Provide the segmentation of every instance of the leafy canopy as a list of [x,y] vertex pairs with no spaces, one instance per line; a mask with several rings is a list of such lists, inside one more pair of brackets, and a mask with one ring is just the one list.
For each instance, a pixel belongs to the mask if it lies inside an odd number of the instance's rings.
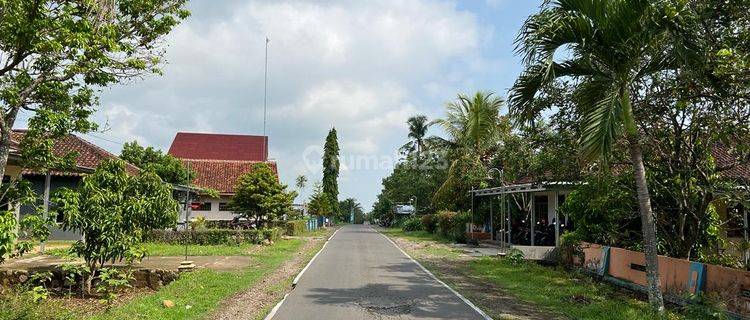
[[235,188],[235,193],[229,205],[232,211],[247,219],[251,219],[260,222],[264,220],[273,220],[287,213],[292,212],[292,206],[293,200],[296,196],[296,192],[286,192],[287,186],[280,183],[272,168],[266,163],[258,163],[253,165],[251,171],[245,174],[240,177]]
[[333,213],[333,205],[330,198],[324,191],[321,183],[315,183],[313,192],[311,196],[309,201],[308,208],[310,214],[320,216],[328,217],[332,217]]
[[106,160],[91,174],[85,177],[77,189],[61,188],[52,199],[56,205],[55,213],[62,216],[62,226],[64,230],[73,230],[81,232],[85,240],[76,242],[72,250],[84,259],[93,273],[105,263],[131,257],[139,251],[138,246],[147,232],[153,229],[160,229],[174,226],[177,219],[177,204],[172,195],[172,188],[151,171],[142,171],[137,177],[127,174],[125,161],[120,160]]
[[166,182],[176,184],[188,185],[195,179],[195,172],[187,169],[180,160],[174,157],[152,147],[144,147],[133,141],[134,142],[125,143],[121,152],[120,158],[140,168],[152,171],[160,177]]
[[156,0],[152,1],[132,0],[30,1],[0,0],[0,53],[3,58],[0,62],[0,160],[0,167],[4,168],[9,144],[9,134],[19,112],[24,110],[33,114],[28,124],[29,130],[21,144],[25,160],[34,167],[50,167],[50,161],[55,158],[51,152],[53,138],[63,136],[71,132],[89,132],[98,126],[88,120],[98,102],[97,91],[104,87],[151,73],[160,73],[159,64],[164,51],[159,41],[190,13],[183,8],[187,0]]

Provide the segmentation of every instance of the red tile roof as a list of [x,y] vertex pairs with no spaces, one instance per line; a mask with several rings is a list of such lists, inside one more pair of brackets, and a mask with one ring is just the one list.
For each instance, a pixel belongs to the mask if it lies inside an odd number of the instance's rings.
[[750,181],[750,166],[746,163],[740,163],[739,159],[737,159],[737,156],[733,155],[729,148],[724,145],[718,144],[713,147],[712,151],[717,167],[729,167],[729,169],[720,172],[721,177],[729,179],[733,179],[746,181]]
[[[55,156],[64,156],[72,152],[77,152],[76,164],[77,170],[68,170],[64,171],[54,170],[51,172],[56,175],[77,175],[94,170],[103,161],[109,159],[119,159],[117,156],[75,135],[71,134],[54,141],[52,152]],[[13,129],[11,137],[12,142],[11,147],[17,149],[20,142],[26,133],[26,130],[18,129]],[[128,162],[126,170],[131,174],[138,174],[141,170]],[[29,169],[25,169],[21,174],[40,174],[39,170]]]
[[183,159],[225,160],[244,161],[263,161],[267,160],[268,150],[268,138],[264,136],[219,134],[178,132],[175,137],[168,152],[172,156]]
[[[252,166],[260,161],[211,160],[181,159],[184,165],[196,173],[196,179],[192,182],[197,186],[203,188],[210,188],[216,190],[221,194],[234,194],[234,188],[239,178],[244,174],[252,171]],[[275,162],[268,162],[276,174],[278,180],[278,174],[277,167]]]

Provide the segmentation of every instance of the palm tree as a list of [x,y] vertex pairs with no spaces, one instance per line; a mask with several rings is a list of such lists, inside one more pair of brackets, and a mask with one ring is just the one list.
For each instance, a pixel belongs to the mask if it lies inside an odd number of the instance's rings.
[[429,139],[432,144],[443,146],[451,153],[452,160],[448,172],[446,180],[436,192],[432,202],[446,208],[449,203],[457,204],[457,199],[463,199],[463,196],[482,174],[487,175],[481,158],[488,149],[496,144],[499,132],[499,111],[504,101],[490,92],[479,91],[472,97],[460,93],[457,99],[446,105],[447,113],[445,119],[438,119],[433,122],[442,126],[450,138],[446,139],[435,137]]
[[307,181],[308,181],[306,176],[304,175],[301,175],[297,176],[295,181],[296,183],[296,187],[300,190],[304,189],[306,186]]
[[516,41],[518,53],[522,55],[525,69],[511,89],[509,95],[510,112],[517,124],[530,123],[539,113],[531,103],[539,90],[560,77],[571,77],[580,81],[576,89],[582,131],[580,139],[581,151],[586,159],[603,158],[605,165],[616,141],[624,134],[635,173],[647,268],[649,303],[658,310],[663,311],[663,299],[659,282],[655,226],[642,156],[639,132],[633,113],[631,98],[633,84],[644,77],[667,70],[674,70],[678,60],[687,57],[687,46],[676,38],[679,24],[674,22],[684,18],[687,9],[674,6],[667,7],[663,1],[635,0],[556,0],[545,2],[540,11],[527,19]]
[[427,116],[422,115],[417,115],[409,118],[407,121],[409,128],[409,132],[408,136],[411,140],[405,144],[400,149],[401,151],[408,154],[415,152],[417,161],[421,158],[421,153],[425,148],[425,136],[432,123],[428,122]]
[[451,140],[445,143],[455,149],[463,149],[470,152],[475,156],[479,156],[496,142],[499,130],[499,111],[504,103],[503,99],[494,95],[494,93],[479,91],[472,97],[463,94],[459,94],[457,100],[450,102],[446,105],[447,113],[446,118],[433,121],[442,126],[445,131],[451,136]]

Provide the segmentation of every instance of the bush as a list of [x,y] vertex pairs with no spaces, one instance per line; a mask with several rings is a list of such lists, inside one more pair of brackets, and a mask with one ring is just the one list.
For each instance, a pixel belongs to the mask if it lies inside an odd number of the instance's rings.
[[306,230],[306,225],[307,221],[305,220],[289,220],[291,221],[286,221],[284,225],[284,229],[285,235],[292,236],[296,236],[301,234],[305,232]]
[[697,294],[692,295],[687,298],[688,304],[683,308],[683,312],[691,319],[702,319],[723,320],[728,319],[726,312],[726,305],[722,302],[720,297],[713,293],[711,294]]
[[524,253],[520,250],[516,248],[513,248],[508,252],[507,257],[508,261],[510,261],[513,265],[517,265],[521,264],[524,260]]
[[466,241],[466,224],[470,222],[472,216],[467,212],[463,212],[441,211],[437,213],[437,233],[442,236],[454,241],[462,243]]
[[402,227],[403,231],[418,231],[423,230],[422,220],[418,217],[413,217],[408,219],[407,219],[403,222]]
[[169,230],[152,230],[146,237],[146,241],[173,244],[183,244],[208,245],[235,245],[243,243],[261,244],[264,240],[275,241],[279,239],[281,235],[281,229],[277,228],[271,228],[269,229],[216,229],[194,230],[181,230],[177,231]]
[[585,259],[585,255],[582,246],[582,241],[580,236],[575,232],[567,232],[560,236],[559,259],[560,264],[567,267],[572,267],[576,259],[580,260],[582,263]]
[[435,233],[437,225],[436,224],[437,222],[434,215],[432,214],[426,214],[421,217],[422,228],[426,231],[431,233]]

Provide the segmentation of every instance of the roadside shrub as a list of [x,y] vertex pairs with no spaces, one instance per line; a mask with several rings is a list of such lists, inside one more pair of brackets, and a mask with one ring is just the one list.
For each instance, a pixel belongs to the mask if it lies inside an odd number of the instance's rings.
[[403,222],[402,226],[402,230],[405,231],[419,231],[423,229],[422,220],[418,217],[414,217],[407,219]]
[[434,215],[432,214],[426,214],[421,217],[422,228],[426,231],[431,233],[435,233],[437,225],[436,224],[437,222]]
[[189,225],[192,230],[201,230],[206,229],[206,218],[203,216],[199,216],[189,222]]
[[262,237],[261,241],[266,240],[268,240],[272,242],[278,241],[281,237],[282,233],[282,230],[278,228],[268,228],[266,229],[261,229],[261,233]]
[[508,253],[506,257],[513,265],[517,265],[521,264],[524,260],[524,253],[520,250],[516,248],[512,248]]
[[285,222],[284,227],[285,235],[292,236],[296,236],[301,234],[305,232],[306,230],[306,225],[307,221],[305,220],[291,220]]
[[466,241],[466,223],[469,223],[471,219],[471,215],[467,212],[441,211],[437,213],[437,230],[439,235],[456,242],[462,243]]
[[271,228],[269,229],[216,229],[194,230],[181,230],[177,231],[171,230],[153,230],[149,232],[146,238],[147,241],[171,244],[183,244],[208,245],[235,245],[245,243],[261,244],[264,240],[277,241],[281,235],[281,229],[277,228]]
[[721,302],[721,298],[712,294],[708,295],[704,294],[694,294],[687,297],[688,303],[683,310],[686,316],[691,319],[702,319],[723,320],[728,319],[726,312],[726,305]]
[[575,232],[567,232],[560,236],[559,259],[559,263],[564,266],[568,267],[572,267],[577,259],[582,262],[585,258],[582,246],[582,241],[580,236]]

